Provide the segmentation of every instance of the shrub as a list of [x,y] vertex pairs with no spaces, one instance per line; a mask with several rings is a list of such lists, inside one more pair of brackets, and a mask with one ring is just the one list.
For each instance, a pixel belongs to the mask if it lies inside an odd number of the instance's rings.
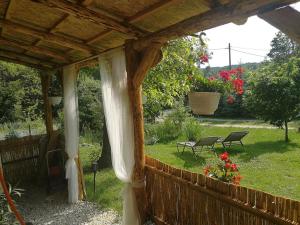
[[185,122],[183,126],[183,132],[185,136],[186,140],[191,141],[198,141],[201,136],[201,129],[199,123],[197,119],[193,117],[189,117]]
[[154,124],[145,124],[144,131],[145,129],[145,144],[148,145],[152,145],[156,144],[159,140],[157,133],[157,126]]

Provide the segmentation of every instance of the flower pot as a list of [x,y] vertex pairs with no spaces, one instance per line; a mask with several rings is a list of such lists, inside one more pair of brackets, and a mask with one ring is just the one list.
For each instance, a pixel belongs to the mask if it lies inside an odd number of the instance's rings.
[[62,99],[62,97],[58,96],[51,96],[53,97],[49,97],[49,100],[53,107],[54,106],[60,104],[60,103]]
[[220,93],[216,92],[190,92],[188,96],[189,100],[189,104],[194,114],[203,115],[213,115],[216,110],[217,110],[221,95]]

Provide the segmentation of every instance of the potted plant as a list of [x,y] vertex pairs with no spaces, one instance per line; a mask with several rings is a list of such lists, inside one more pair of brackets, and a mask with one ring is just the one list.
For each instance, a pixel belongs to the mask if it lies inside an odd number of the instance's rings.
[[226,94],[227,98],[226,102],[231,105],[235,100],[232,94],[238,95],[242,95],[244,91],[243,88],[244,82],[242,78],[242,75],[244,71],[243,67],[239,67],[234,69],[221,71],[216,75],[206,78],[200,75],[192,79],[192,90],[189,94],[189,104],[192,109],[193,113],[201,115],[213,115],[217,108],[220,100],[221,94]]
[[217,79],[209,79],[204,77],[200,75],[200,76],[195,77],[193,81],[192,88],[192,90],[188,95],[189,104],[194,114],[205,115],[213,115],[216,110],[217,110],[221,95],[221,93],[224,93],[229,87],[228,85],[224,84],[221,80]]

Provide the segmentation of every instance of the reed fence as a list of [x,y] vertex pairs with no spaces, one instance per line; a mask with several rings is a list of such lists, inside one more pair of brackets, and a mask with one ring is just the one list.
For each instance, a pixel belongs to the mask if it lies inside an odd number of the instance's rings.
[[11,183],[15,183],[24,180],[29,180],[35,177],[37,174],[39,160],[40,148],[40,141],[43,135],[37,135],[33,136],[28,136],[20,138],[4,140],[0,141],[0,154],[3,170],[7,181]]
[[260,191],[244,187],[226,183],[207,177],[203,175],[175,168],[152,158],[146,156],[146,188],[149,211],[157,225],[163,224],[164,225],[296,225],[300,224],[300,202],[276,196]]

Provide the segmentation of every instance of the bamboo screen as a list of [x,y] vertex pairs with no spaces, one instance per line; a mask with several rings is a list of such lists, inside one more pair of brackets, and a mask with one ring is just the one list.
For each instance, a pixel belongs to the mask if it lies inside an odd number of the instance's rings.
[[300,202],[275,196],[270,194],[244,187],[226,183],[198,174],[175,168],[146,156],[146,188],[149,211],[157,225],[161,224],[168,225],[276,225],[295,225],[300,223]]
[[35,136],[29,136],[21,138],[15,139],[11,139],[0,141],[0,154],[5,178],[9,182],[13,184],[21,180],[25,180],[33,178],[36,174],[38,169],[38,164],[40,148],[40,143],[41,135],[37,135]]

